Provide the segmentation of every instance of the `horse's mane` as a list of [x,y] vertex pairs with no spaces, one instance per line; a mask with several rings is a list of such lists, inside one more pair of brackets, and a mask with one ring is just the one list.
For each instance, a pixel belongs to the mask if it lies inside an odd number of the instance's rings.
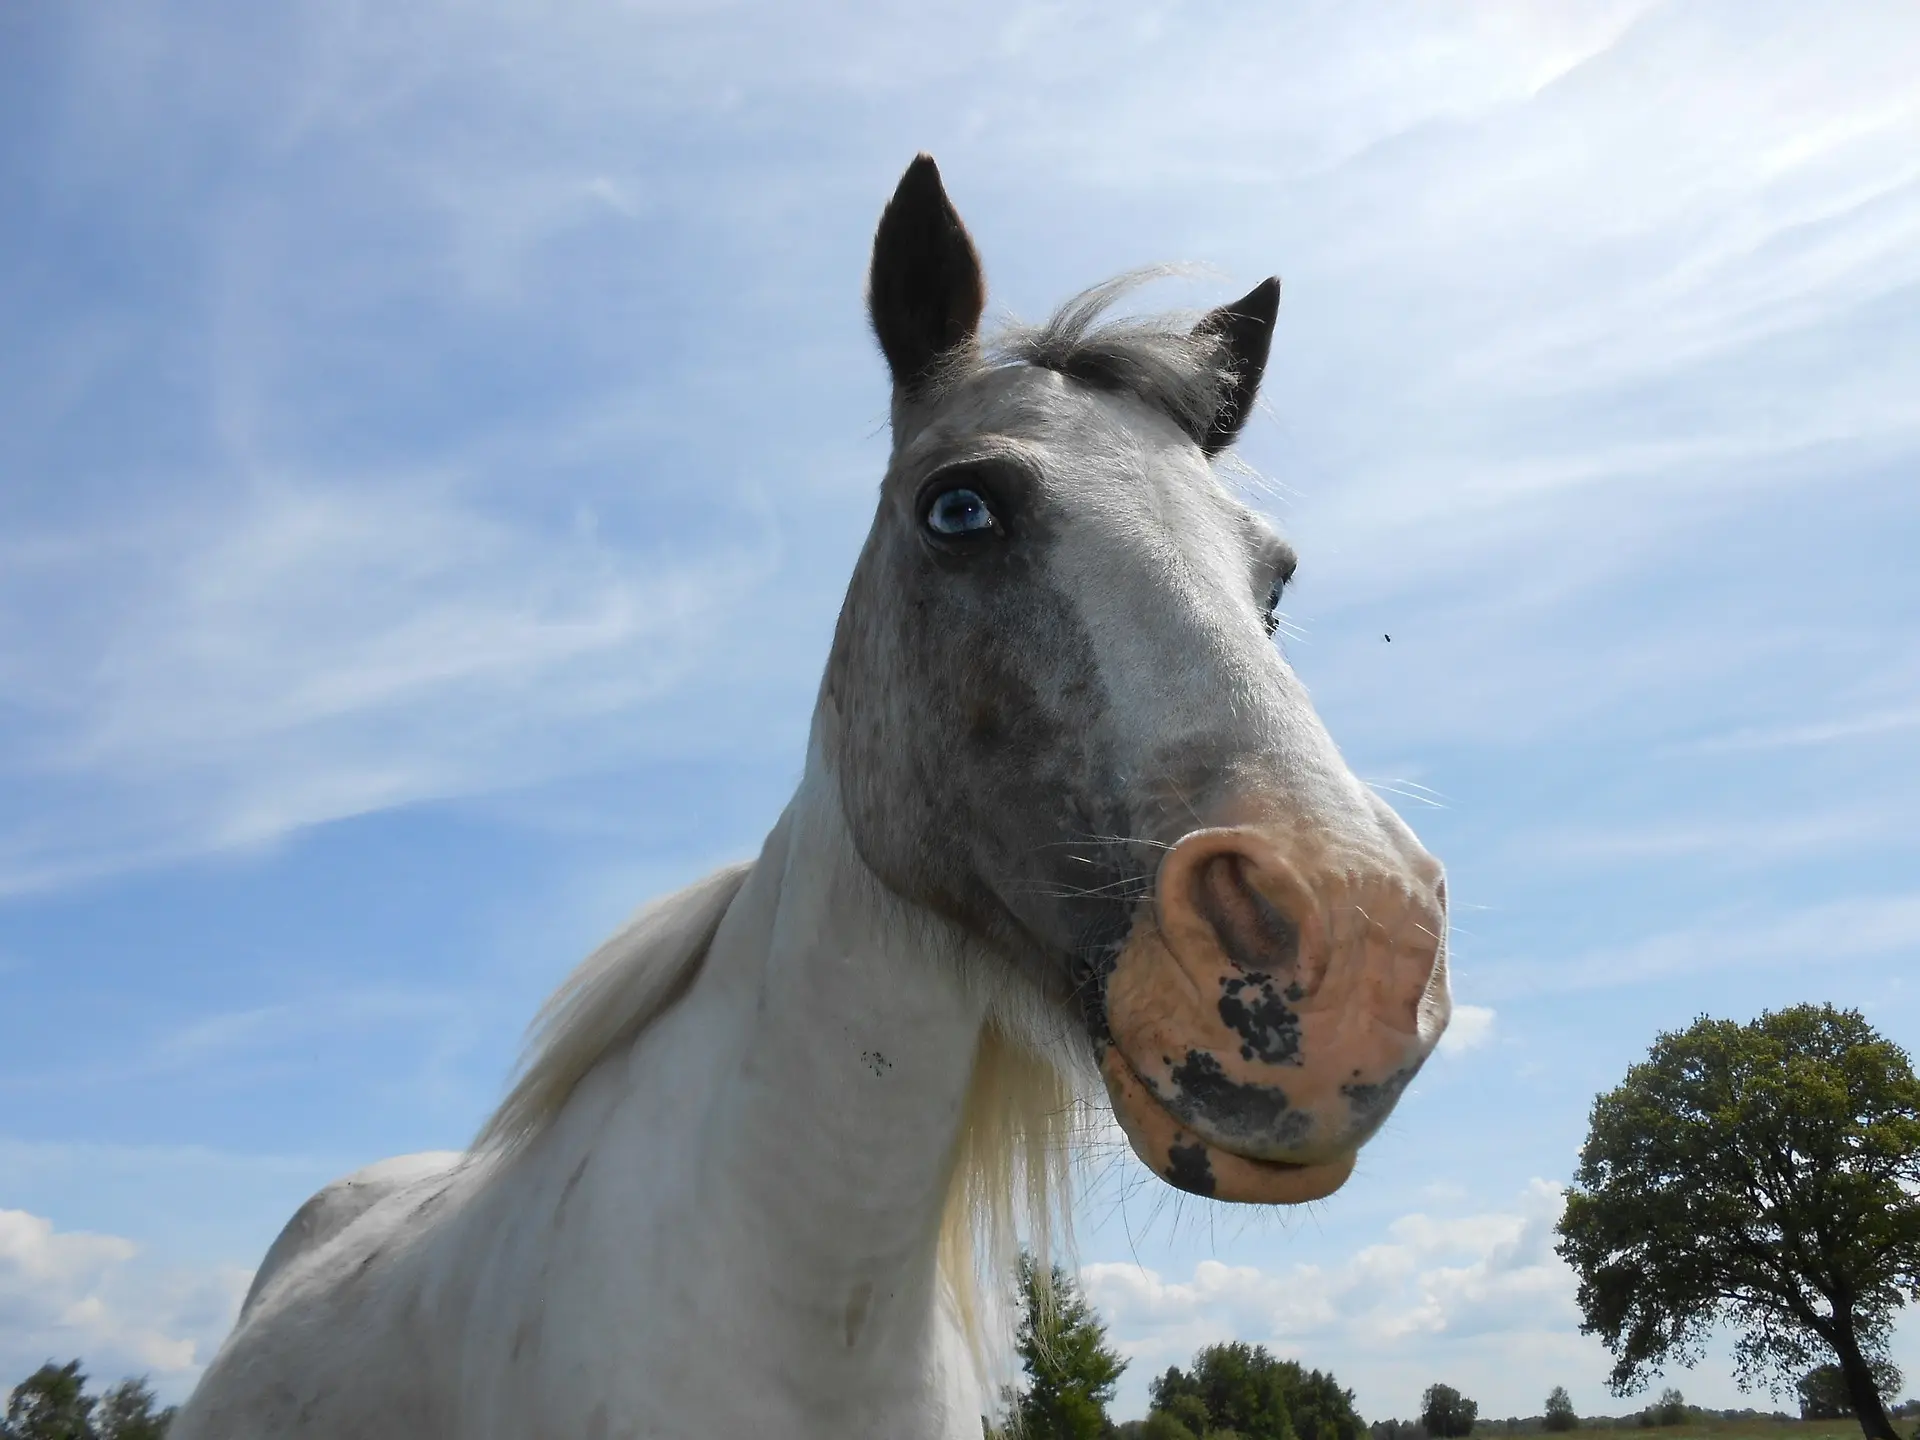
[[476,1137],[475,1149],[515,1149],[538,1134],[561,1109],[582,1079],[613,1049],[632,1040],[683,992],[697,971],[726,912],[751,870],[751,863],[741,863],[718,870],[687,887],[648,904],[581,963],[545,1003],[533,1023],[516,1083]]
[[[987,1332],[1005,1294],[1023,1240],[1043,1255],[1067,1228],[1071,1145],[1078,1106],[1070,1072],[1053,1058],[1052,1028],[1039,1002],[1003,985],[989,1003],[957,1138],[939,1238],[940,1273],[983,1379],[996,1368]],[[534,1138],[557,1116],[574,1090],[603,1057],[635,1039],[690,986],[732,901],[753,867],[749,862],[729,866],[647,905],[580,964],[542,1008],[533,1024],[517,1081],[476,1137],[475,1148],[511,1152]]]

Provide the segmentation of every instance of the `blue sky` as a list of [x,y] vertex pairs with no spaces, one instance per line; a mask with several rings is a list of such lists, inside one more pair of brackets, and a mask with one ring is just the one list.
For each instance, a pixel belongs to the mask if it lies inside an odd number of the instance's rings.
[[[1287,650],[1357,772],[1386,788],[1450,869],[1461,1021],[1345,1191],[1305,1213],[1250,1218],[1107,1174],[1081,1206],[1082,1275],[1133,1361],[1119,1409],[1138,1414],[1149,1373],[1231,1335],[1334,1369],[1371,1419],[1412,1413],[1426,1383],[1449,1380],[1494,1414],[1533,1413],[1555,1383],[1589,1411],[1616,1410],[1550,1236],[1591,1103],[1664,1028],[1809,999],[1857,1005],[1901,1044],[1920,1044],[1920,829],[1920,101],[1911,84],[1920,13],[1905,5],[1667,4],[842,4],[823,14],[758,4],[190,4],[13,7],[0,22],[0,363],[0,1375],[78,1352],[105,1376],[146,1369],[169,1396],[192,1384],[271,1235],[318,1183],[378,1156],[463,1142],[499,1093],[525,1019],[571,963],[637,902],[753,848],[791,790],[824,646],[885,458],[886,383],[859,305],[872,222],[907,159],[931,149],[981,245],[997,311],[1030,317],[1115,270],[1174,259],[1215,267],[1165,289],[1166,304],[1210,303],[1277,271],[1287,286],[1263,410],[1242,447],[1250,485],[1302,552]],[[1723,1351],[1672,1379],[1698,1402],[1740,1404]],[[1920,1384],[1920,1321],[1896,1353]]]

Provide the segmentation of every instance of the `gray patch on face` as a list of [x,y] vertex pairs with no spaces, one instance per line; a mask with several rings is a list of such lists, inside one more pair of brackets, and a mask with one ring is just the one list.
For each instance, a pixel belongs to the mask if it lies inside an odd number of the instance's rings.
[[1242,976],[1222,977],[1219,1011],[1222,1021],[1242,1038],[1241,1058],[1273,1064],[1302,1065],[1300,1016],[1286,1002],[1302,999],[1302,991],[1296,983],[1277,990],[1272,976],[1262,972],[1250,972]]
[[1101,722],[1111,703],[1096,666],[1093,641],[1071,598],[1053,584],[1047,565],[1058,517],[1033,477],[981,461],[982,486],[997,475],[1002,487],[987,500],[1010,511],[1011,532],[963,553],[946,553],[924,540],[916,502],[925,475],[911,468],[893,476],[843,607],[825,684],[841,720],[835,765],[854,844],[864,862],[894,891],[943,914],[1017,959],[1044,958],[1035,979],[1062,1000],[1085,978],[1073,973],[1074,959],[1122,934],[1151,882],[1151,850],[1104,840],[1131,834],[1125,788]]
[[1215,1194],[1217,1187],[1205,1146],[1197,1142],[1191,1145],[1171,1145],[1168,1150],[1169,1164],[1163,1175],[1171,1184],[1190,1193],[1210,1198]]
[[1343,1085],[1340,1093],[1348,1100],[1356,1127],[1369,1132],[1382,1122],[1421,1067],[1415,1064],[1401,1068],[1381,1082]]
[[1151,1087],[1170,1112],[1189,1125],[1244,1141],[1292,1145],[1303,1141],[1314,1127],[1313,1115],[1293,1108],[1284,1090],[1277,1086],[1244,1084],[1228,1077],[1213,1054],[1200,1050],[1189,1050],[1186,1059],[1172,1071],[1173,1092],[1163,1094],[1157,1086]]

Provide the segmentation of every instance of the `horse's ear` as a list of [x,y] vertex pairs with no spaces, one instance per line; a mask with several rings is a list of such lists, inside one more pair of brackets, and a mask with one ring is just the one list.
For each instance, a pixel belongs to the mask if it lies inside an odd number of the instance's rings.
[[923,152],[908,166],[880,220],[875,239],[868,285],[868,304],[872,326],[899,390],[909,392],[926,379],[938,359],[957,347],[974,344],[985,302],[984,276],[972,240],[946,194],[933,158]]
[[1210,457],[1230,446],[1250,416],[1267,363],[1281,289],[1279,279],[1270,277],[1242,298],[1207,313],[1195,329],[1219,335],[1227,348],[1232,380],[1204,434],[1199,438],[1203,451]]

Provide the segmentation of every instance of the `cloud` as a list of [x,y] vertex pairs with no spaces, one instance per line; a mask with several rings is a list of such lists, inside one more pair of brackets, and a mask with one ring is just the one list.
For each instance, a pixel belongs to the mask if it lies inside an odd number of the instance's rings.
[[[773,7],[581,6],[560,20],[513,3],[355,13],[307,3],[234,23],[220,11],[129,12],[69,30],[68,92],[28,150],[101,235],[135,235],[163,283],[59,291],[22,314],[23,375],[3,424],[9,467],[42,478],[0,542],[0,740],[10,754],[0,893],[204,849],[260,844],[324,820],[611,767],[641,751],[766,743],[769,714],[794,738],[880,458],[863,436],[885,412],[856,297],[867,226],[913,135],[939,147],[1005,297],[1033,307],[1120,266],[1185,253],[1290,279],[1261,446],[1293,488],[1310,594],[1333,632],[1414,596],[1433,630],[1475,638],[1428,663],[1397,621],[1392,673],[1316,654],[1317,684],[1402,742],[1543,734],[1658,682],[1697,687],[1779,660],[1774,631],[1733,646],[1668,622],[1569,645],[1570,612],[1703,516],[1699,494],[1783,483],[1783,457],[1817,444],[1911,453],[1910,370],[1886,308],[1920,266],[1915,109],[1892,30],[1807,16],[1754,39],[1740,9],[1606,0],[1524,15],[1495,8],[1220,12],[1198,26],[1176,8],[1006,4],[951,15],[883,2],[809,15]],[[1035,229],[1080,214],[1075,245]]]
[[0,1384],[11,1385],[47,1360],[79,1359],[98,1385],[129,1375],[150,1374],[165,1397],[178,1398],[190,1387],[233,1322],[252,1274],[230,1266],[202,1272],[159,1271],[140,1263],[138,1246],[119,1236],[57,1230],[50,1220],[21,1210],[0,1209]]
[[1437,1053],[1444,1057],[1456,1057],[1489,1044],[1494,1039],[1496,1011],[1490,1007],[1468,1004],[1455,1004],[1449,1024],[1441,1039]]
[[1498,960],[1474,965],[1476,985],[1503,996],[1570,992],[1632,985],[1731,967],[1831,965],[1920,949],[1920,894],[1844,898],[1767,916],[1728,915],[1658,933],[1633,942],[1585,951],[1565,958]]
[[[556,529],[517,521],[443,481],[378,484],[275,483],[221,508],[150,518],[137,532],[11,541],[21,564],[0,566],[0,608],[50,617],[3,658],[39,721],[24,735],[15,772],[41,802],[0,832],[0,892],[26,889],[135,854],[255,845],[305,825],[428,799],[525,783],[623,753],[633,742],[635,713],[679,683],[739,605],[757,561],[751,542],[658,554],[601,540],[587,521]],[[109,603],[69,605],[103,566],[115,569],[122,587]]]
[[1327,1264],[1297,1264],[1280,1271],[1203,1259],[1183,1281],[1133,1263],[1097,1262],[1081,1267],[1081,1281],[1132,1366],[1134,1387],[1169,1364],[1186,1365],[1199,1347],[1233,1338],[1261,1344],[1311,1367],[1331,1369],[1343,1384],[1357,1387],[1360,1409],[1370,1417],[1415,1414],[1420,1386],[1443,1375],[1480,1397],[1484,1413],[1533,1413],[1539,1402],[1529,1391],[1555,1383],[1538,1370],[1524,1370],[1525,1393],[1516,1387],[1516,1369],[1553,1362],[1568,1377],[1601,1372],[1594,1343],[1579,1338],[1574,1275],[1553,1251],[1555,1225],[1564,1203],[1560,1186],[1534,1179],[1507,1208],[1449,1216],[1414,1211],[1389,1222],[1380,1237]]
[[1626,826],[1546,830],[1520,837],[1510,850],[1509,863],[1590,872],[1596,864],[1619,865],[1684,858],[1726,865],[1756,865],[1839,850],[1901,831],[1908,817],[1903,807],[1857,807],[1804,814],[1769,813],[1763,818],[1724,819],[1682,815]]
[[1700,742],[1693,748],[1702,753],[1758,751],[1825,746],[1860,740],[1874,740],[1903,733],[1920,726],[1920,708],[1900,708],[1784,726],[1743,729]]

